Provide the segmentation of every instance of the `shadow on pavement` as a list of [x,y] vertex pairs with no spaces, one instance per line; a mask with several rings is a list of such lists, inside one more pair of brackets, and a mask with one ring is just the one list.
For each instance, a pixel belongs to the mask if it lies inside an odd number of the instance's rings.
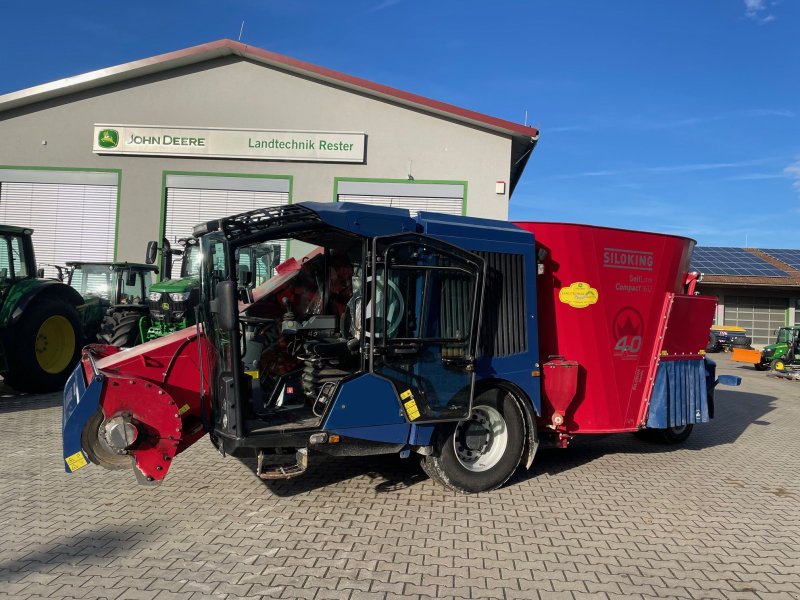
[[0,391],[0,414],[4,413],[51,408],[62,405],[62,397],[61,392],[50,393],[41,395],[28,395],[14,392],[13,395],[6,395],[5,390],[10,388],[6,388]]
[[[374,492],[385,493],[400,491],[426,480],[427,476],[422,471],[415,456],[403,460],[395,455],[383,455],[359,457],[334,457],[318,453],[310,453],[308,468],[305,473],[293,479],[281,480],[262,480],[263,485],[278,497],[289,497],[308,492],[360,477],[365,476],[374,483]],[[238,460],[254,473],[256,465],[255,459],[239,458]]]
[[[116,556],[126,557],[132,549],[148,536],[147,530],[138,531],[134,528],[117,529],[109,527],[84,531],[74,536],[64,537],[27,552],[20,558],[0,563],[0,582],[12,583],[31,573],[52,571],[54,565],[76,565],[82,562],[88,557],[101,558],[107,560]],[[86,569],[85,565],[79,569]]]
[[[641,454],[667,453],[682,450],[702,450],[706,448],[734,443],[750,425],[769,426],[770,422],[763,418],[774,409],[776,397],[768,395],[718,389],[716,397],[716,417],[710,423],[696,426],[691,436],[685,443],[676,445],[663,445],[642,440],[629,433],[576,436],[567,449],[540,448],[531,471],[519,470],[507,485],[523,482],[542,473],[555,474],[579,467],[607,455],[620,453]],[[288,497],[318,489],[363,476],[376,480],[375,492],[382,493],[402,490],[427,479],[419,466],[415,455],[404,461],[393,455],[350,458],[335,458],[319,454],[310,454],[308,471],[295,479],[264,481],[264,485],[277,496]],[[239,458],[249,470],[255,471],[256,460]]]

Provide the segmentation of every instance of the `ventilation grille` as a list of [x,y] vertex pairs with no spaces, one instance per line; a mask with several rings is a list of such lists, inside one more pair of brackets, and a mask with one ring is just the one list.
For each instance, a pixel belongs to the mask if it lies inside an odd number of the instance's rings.
[[479,345],[479,356],[505,356],[524,352],[527,348],[527,321],[526,316],[524,259],[523,255],[483,252],[474,252],[485,260],[487,266],[486,279]]

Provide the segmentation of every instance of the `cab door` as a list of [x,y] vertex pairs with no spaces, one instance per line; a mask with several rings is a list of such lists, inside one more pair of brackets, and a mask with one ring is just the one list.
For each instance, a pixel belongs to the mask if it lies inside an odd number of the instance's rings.
[[400,234],[374,238],[366,289],[368,299],[365,311],[365,337],[371,372],[392,382],[400,399],[405,417],[414,424],[461,420],[470,415],[474,389],[474,370],[484,286],[485,261],[476,255],[450,244],[419,234]]

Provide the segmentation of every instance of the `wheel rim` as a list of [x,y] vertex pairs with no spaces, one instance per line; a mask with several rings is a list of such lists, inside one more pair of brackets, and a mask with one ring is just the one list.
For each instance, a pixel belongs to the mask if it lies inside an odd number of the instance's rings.
[[671,427],[670,430],[672,434],[678,436],[684,433],[688,426],[689,425],[682,425],[684,426],[679,426]]
[[495,466],[504,455],[508,444],[508,429],[504,418],[495,408],[487,406],[474,407],[470,418],[458,423],[453,440],[456,458],[463,467],[470,471],[477,472],[487,471]]
[[40,326],[36,336],[35,349],[37,361],[41,369],[50,374],[58,374],[67,368],[74,352],[76,338],[74,329],[68,319],[60,315],[54,315],[45,320]]
[[775,370],[781,371],[784,370],[785,366],[783,362],[782,361],[778,361],[775,365]]

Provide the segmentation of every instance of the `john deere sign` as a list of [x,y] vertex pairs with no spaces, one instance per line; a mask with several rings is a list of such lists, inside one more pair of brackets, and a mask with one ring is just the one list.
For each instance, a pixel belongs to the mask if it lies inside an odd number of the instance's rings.
[[365,161],[365,134],[359,133],[194,128],[171,128],[142,126],[95,125],[93,151],[98,154],[116,154],[201,157],[276,160],[341,162],[361,163]]

